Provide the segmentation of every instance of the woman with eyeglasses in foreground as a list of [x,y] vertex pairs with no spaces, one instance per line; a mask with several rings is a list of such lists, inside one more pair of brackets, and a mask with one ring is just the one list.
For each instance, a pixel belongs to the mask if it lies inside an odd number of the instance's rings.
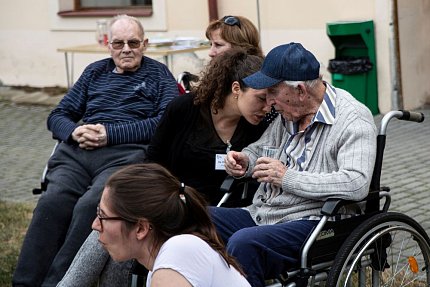
[[97,213],[97,217],[94,221],[92,227],[99,232],[99,240],[115,261],[123,261],[135,258],[141,264],[149,270],[146,286],[174,286],[178,287],[201,286],[223,287],[228,286],[250,286],[243,275],[239,266],[233,258],[227,254],[223,245],[219,238],[207,212],[205,200],[196,190],[183,184],[166,169],[158,164],[151,163],[130,165],[114,173],[108,180],[105,186]]

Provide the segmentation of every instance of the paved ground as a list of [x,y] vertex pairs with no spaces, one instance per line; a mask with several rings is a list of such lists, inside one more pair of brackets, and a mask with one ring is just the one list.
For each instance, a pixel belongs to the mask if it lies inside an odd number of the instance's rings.
[[[39,178],[55,142],[46,128],[46,118],[51,108],[49,104],[55,104],[59,99],[48,98],[44,100],[39,96],[19,95],[0,89],[0,116],[0,159],[2,167],[0,174],[0,200],[11,201],[37,201],[38,196],[32,196],[31,189],[39,186]],[[381,183],[391,187],[392,201],[391,209],[405,213],[419,221],[430,235],[430,109],[419,110],[426,115],[426,120],[420,124],[393,119],[388,127],[388,135]],[[375,116],[375,121],[378,126],[382,116]]]
[[36,201],[39,196],[33,196],[31,190],[39,185],[39,179],[51,150],[55,143],[46,127],[46,119],[50,109],[49,107],[37,106],[26,106],[11,104],[7,102],[0,102],[0,159],[2,167],[0,173],[0,200],[19,201]]

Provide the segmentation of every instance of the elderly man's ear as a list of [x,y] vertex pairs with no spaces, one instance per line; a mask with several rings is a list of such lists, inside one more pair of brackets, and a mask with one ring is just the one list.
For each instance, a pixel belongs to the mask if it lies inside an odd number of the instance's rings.
[[146,38],[143,40],[142,47],[143,51],[147,51],[146,50],[148,46],[148,38]]
[[303,84],[301,83],[297,86],[298,94],[301,96],[305,95],[307,93],[306,86]]

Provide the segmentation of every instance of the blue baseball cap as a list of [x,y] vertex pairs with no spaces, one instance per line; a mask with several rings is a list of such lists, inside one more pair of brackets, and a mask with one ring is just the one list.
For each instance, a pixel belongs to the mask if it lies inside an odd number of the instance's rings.
[[313,54],[307,50],[299,43],[293,43],[281,45],[274,48],[270,51],[264,60],[261,70],[243,79],[244,83],[249,87],[256,89],[264,89],[275,85],[282,81],[304,81],[317,79],[319,76],[320,64]]

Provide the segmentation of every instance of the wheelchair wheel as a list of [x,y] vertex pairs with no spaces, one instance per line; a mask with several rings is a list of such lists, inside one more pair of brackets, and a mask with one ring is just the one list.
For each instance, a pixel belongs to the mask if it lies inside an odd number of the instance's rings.
[[375,215],[365,221],[356,228],[346,240],[337,254],[327,279],[326,287],[355,286],[430,286],[430,275],[429,271],[430,257],[430,239],[422,227],[412,218],[400,213],[389,212]]

